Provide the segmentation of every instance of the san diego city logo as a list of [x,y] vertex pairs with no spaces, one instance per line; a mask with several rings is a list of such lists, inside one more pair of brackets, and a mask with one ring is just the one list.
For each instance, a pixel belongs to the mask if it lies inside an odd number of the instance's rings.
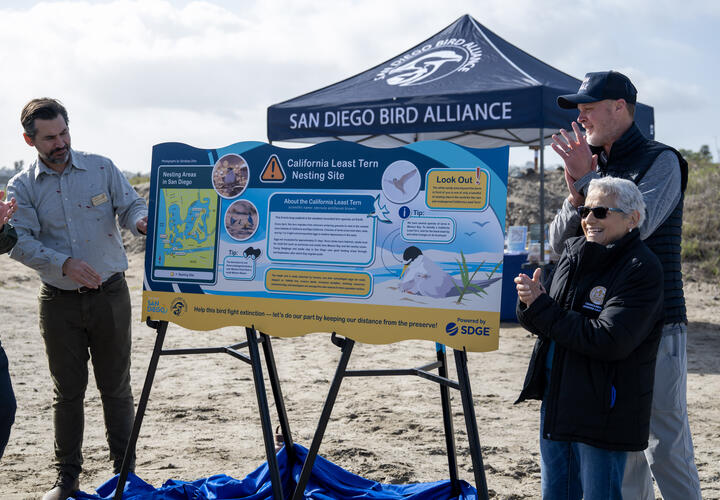
[[[165,314],[168,312],[168,308],[160,303],[160,299],[156,298],[149,298],[147,302],[146,308],[147,312],[155,312]],[[170,310],[175,316],[179,316],[188,310],[187,303],[180,297],[176,297],[173,301],[171,305]]]
[[385,80],[388,85],[404,86],[419,85],[439,80],[457,71],[464,72],[470,71],[482,57],[482,51],[476,42],[469,42],[462,38],[440,39],[433,44],[427,44],[401,56],[382,69],[375,77],[373,81]]
[[146,306],[147,312],[156,312],[164,314],[167,313],[167,308],[160,304],[160,299],[153,297],[148,299]]

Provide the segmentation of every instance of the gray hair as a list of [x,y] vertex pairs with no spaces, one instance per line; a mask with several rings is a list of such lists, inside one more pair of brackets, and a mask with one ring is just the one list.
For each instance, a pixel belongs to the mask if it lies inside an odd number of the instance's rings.
[[629,214],[636,209],[640,215],[638,222],[638,227],[642,225],[645,219],[645,214],[646,206],[640,190],[632,181],[616,177],[608,176],[591,180],[587,191],[587,195],[596,190],[607,196],[613,196],[617,207],[627,214]]

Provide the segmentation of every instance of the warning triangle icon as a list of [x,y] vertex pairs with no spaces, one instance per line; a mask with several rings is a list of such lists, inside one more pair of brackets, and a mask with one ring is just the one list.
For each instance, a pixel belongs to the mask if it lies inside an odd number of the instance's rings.
[[283,168],[277,155],[273,154],[268,160],[262,172],[260,179],[264,182],[284,182],[286,177]]

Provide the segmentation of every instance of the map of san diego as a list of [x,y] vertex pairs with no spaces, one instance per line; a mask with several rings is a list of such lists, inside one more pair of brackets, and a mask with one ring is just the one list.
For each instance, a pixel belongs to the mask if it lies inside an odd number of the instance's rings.
[[212,189],[161,189],[159,194],[156,250],[155,257],[155,266],[191,269],[213,269],[215,265],[215,255],[218,203],[217,193]]

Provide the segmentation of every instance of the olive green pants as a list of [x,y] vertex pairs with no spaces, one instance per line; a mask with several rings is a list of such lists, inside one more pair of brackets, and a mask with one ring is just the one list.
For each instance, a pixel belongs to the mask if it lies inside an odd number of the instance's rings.
[[95,379],[102,401],[107,440],[115,474],[120,469],[133,424],[134,406],[130,382],[131,328],[131,310],[129,293],[124,277],[105,286],[101,290],[84,293],[60,291],[43,284],[39,296],[39,320],[54,388],[53,414],[55,438],[54,444],[57,468],[77,477],[81,471],[84,424],[84,400],[88,379],[88,359],[92,360]]

